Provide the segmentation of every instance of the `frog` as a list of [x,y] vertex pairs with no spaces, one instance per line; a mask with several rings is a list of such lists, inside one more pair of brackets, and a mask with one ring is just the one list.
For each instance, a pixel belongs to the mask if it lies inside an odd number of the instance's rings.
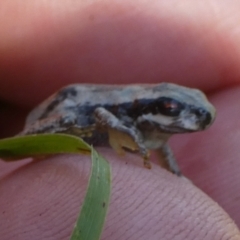
[[118,85],[94,84],[72,84],[62,88],[54,94],[41,103],[28,114],[23,131],[19,135],[23,136],[31,134],[58,133],[63,133],[78,136],[88,143],[94,146],[111,146],[119,155],[124,155],[126,151],[138,152],[142,156],[144,167],[151,169],[151,164],[149,158],[151,150],[157,151],[165,166],[169,171],[178,176],[183,176],[178,164],[168,143],[169,138],[174,134],[189,133],[205,130],[213,124],[216,114],[216,109],[209,101],[204,93],[198,89],[187,87],[172,83],[163,82],[156,84],[140,84]]

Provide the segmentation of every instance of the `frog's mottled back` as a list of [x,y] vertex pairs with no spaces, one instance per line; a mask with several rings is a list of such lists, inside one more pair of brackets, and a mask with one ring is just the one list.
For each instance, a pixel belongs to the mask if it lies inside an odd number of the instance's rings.
[[151,163],[147,160],[148,154],[148,149],[157,149],[161,150],[169,164],[171,171],[178,175],[181,174],[179,169],[167,144],[167,140],[172,134],[199,131],[208,128],[214,120],[215,116],[215,109],[209,102],[204,94],[198,90],[168,83],[160,83],[162,84],[112,85],[98,85],[78,84],[70,85],[62,89],[47,99],[30,113],[27,118],[25,128],[21,134],[54,133],[60,132],[76,135],[83,138],[91,144],[102,145],[110,144],[117,152],[121,153],[124,147],[133,150],[138,150],[144,158],[144,165],[149,168]]
[[81,84],[75,84],[65,87],[47,99],[29,114],[26,121],[26,126],[40,119],[43,119],[52,115],[60,114],[66,110],[77,106],[82,108],[96,106],[119,106],[123,104],[128,105],[137,101],[142,101],[147,100],[144,102],[154,101],[162,97],[166,97],[171,98],[183,103],[199,108],[204,108],[209,110],[214,117],[215,113],[215,109],[208,101],[205,95],[201,91],[169,83],[162,83],[158,84],[154,84],[112,85],[103,85]]

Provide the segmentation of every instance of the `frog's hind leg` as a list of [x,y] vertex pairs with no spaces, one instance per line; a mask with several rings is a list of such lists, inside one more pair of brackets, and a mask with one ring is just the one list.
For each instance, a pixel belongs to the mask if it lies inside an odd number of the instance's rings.
[[[164,144],[158,151],[160,164],[161,165],[165,168],[178,176],[182,176],[182,174],[179,167],[177,162],[171,149],[168,144]],[[162,159],[163,161],[163,162],[161,161]]]
[[110,112],[104,108],[100,107],[94,110],[96,111],[94,112],[95,116],[96,125],[107,130],[108,131],[109,139],[109,143],[114,150],[121,155],[125,153],[123,147],[135,151],[133,150],[138,150],[143,157],[144,159],[144,166],[148,168],[152,168],[148,159],[149,155],[148,151],[143,143],[141,134],[134,126],[130,127],[125,126],[123,122]]
[[75,114],[73,114],[65,113],[67,114],[55,115],[41,119],[38,120],[33,123],[26,125],[23,131],[18,134],[19,135],[39,134],[42,133],[53,133],[66,131],[68,129],[72,126],[74,126],[76,122],[76,118]]

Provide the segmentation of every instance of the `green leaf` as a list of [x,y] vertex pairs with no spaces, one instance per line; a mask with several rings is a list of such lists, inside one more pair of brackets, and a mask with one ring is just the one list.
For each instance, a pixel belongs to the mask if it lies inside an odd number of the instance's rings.
[[7,138],[0,141],[0,157],[6,161],[13,161],[29,157],[42,156],[53,154],[62,153],[75,153],[90,154],[91,149],[89,145],[85,143],[82,139],[71,135],[63,134],[40,134],[38,135],[33,135],[23,136],[11,138]]
[[71,240],[96,240],[100,239],[101,234],[104,224],[103,218],[105,220],[110,199],[111,181],[111,176],[110,167],[106,160],[93,149],[92,150],[92,168],[90,181],[80,215],[77,221],[75,228],[71,237]]

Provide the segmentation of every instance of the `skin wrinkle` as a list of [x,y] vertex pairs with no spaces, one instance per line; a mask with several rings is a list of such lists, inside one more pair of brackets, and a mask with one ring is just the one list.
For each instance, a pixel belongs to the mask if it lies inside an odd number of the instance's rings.
[[[149,195],[152,195],[150,194],[154,191],[151,187],[150,189],[147,185],[146,188],[148,191],[147,193],[146,191],[146,198],[145,196],[144,200],[147,200]],[[134,205],[135,209],[132,211],[135,212],[135,210],[139,208],[139,206],[142,206],[144,209],[144,205],[143,207],[142,202],[139,202],[137,206],[136,203],[136,202],[131,203]],[[134,190],[129,191],[135,195],[138,193],[136,193],[137,189],[137,188]],[[130,195],[125,197],[128,199],[130,196]],[[152,189],[152,191],[149,192],[149,190],[151,190]],[[144,183],[144,178],[143,181]]]
[[[76,219],[77,214],[75,206],[72,210],[72,214],[68,214],[71,212],[69,208],[68,209],[64,207],[66,205],[61,201],[57,200],[57,203],[55,200],[55,204],[53,201],[54,208],[53,205],[49,210],[52,208],[51,212],[52,211],[55,209],[61,207],[59,208],[63,208],[63,209],[60,214],[56,211],[55,212],[58,214],[57,219],[61,218],[60,219],[65,217],[65,215],[68,216],[69,219],[71,219],[71,224],[67,224],[68,221],[66,221],[62,222],[63,229],[67,229],[65,228],[69,226],[69,232],[68,236],[70,234],[70,230],[72,227],[74,223],[74,222],[71,216],[72,215],[73,217],[73,213]],[[46,237],[47,229],[43,226],[48,226],[57,220],[51,220],[49,215],[48,213],[49,224],[46,220],[42,222],[41,220],[38,224],[38,227],[41,227],[41,225],[45,228],[44,232]],[[33,219],[40,214],[36,213],[33,213],[35,212],[30,209],[27,211],[32,213],[31,214],[33,217],[34,215]],[[62,193],[60,199],[62,198],[66,198],[67,203],[68,201],[68,197],[69,199],[72,194],[70,192],[67,199]],[[49,236],[51,235],[51,231],[53,233],[52,229],[49,229]],[[76,199],[75,201],[79,206],[79,200]],[[59,179],[60,179],[58,173],[57,175],[57,172],[55,176]],[[49,193],[53,196],[55,195],[53,191]],[[56,230],[56,234],[59,234],[59,230],[57,228]],[[76,192],[76,188],[72,188],[72,190]],[[37,203],[36,203],[38,207],[40,207],[41,210],[41,206]],[[46,177],[45,177],[42,179],[46,182]],[[50,182],[55,182],[57,181],[52,181],[54,178],[51,180],[50,178]],[[53,188],[57,190],[58,191],[62,189],[58,188],[60,189]],[[37,228],[33,227],[32,230],[33,231]],[[57,217],[54,217],[55,214],[53,214],[53,219]],[[44,218],[44,214],[40,217]],[[41,162],[40,165],[45,164]],[[32,205],[34,211],[34,204],[33,206]],[[52,177],[52,175],[48,175],[51,177]],[[48,182],[49,182],[49,178],[47,181]],[[66,184],[66,181],[63,182]],[[40,183],[42,182],[37,181]],[[30,221],[32,220],[30,219],[29,219]],[[35,226],[35,225],[36,224],[32,225]],[[23,207],[22,205],[21,208]]]
[[[232,239],[230,235],[229,237],[228,234],[223,232],[224,233],[221,233],[222,235],[221,239]],[[221,231],[221,229],[218,230],[220,233]]]
[[[124,201],[120,201],[119,205],[120,203],[122,206],[123,210],[125,210],[128,212],[128,215],[132,215],[132,213],[133,212],[138,208],[137,207],[135,204],[135,200],[133,203],[132,201],[130,205],[129,206],[128,202],[127,202],[123,200]],[[129,189],[130,190],[129,193],[132,192],[130,193],[137,194],[135,193],[137,189],[136,187],[135,190],[132,190],[131,186],[134,186],[132,183]],[[121,217],[123,218],[119,218],[119,222],[122,222],[123,226],[120,226],[120,228],[124,227],[125,223],[123,222],[126,222],[121,220],[124,220],[125,217]],[[132,212],[130,212],[126,210],[130,209],[131,209],[131,206],[134,206],[134,210],[133,208],[132,211]],[[130,196],[131,198],[131,195],[127,196],[125,196],[125,199],[129,199]],[[108,222],[111,222],[111,220],[109,219],[110,221]],[[123,207],[125,206],[128,208]],[[125,179],[124,176],[123,179]],[[111,226],[112,225],[108,226],[111,227]],[[122,205],[123,204],[124,202],[124,205]],[[114,199],[113,200],[114,202]]]
[[[204,206],[204,202],[200,205],[199,205],[201,210],[203,211],[201,212],[206,212],[204,211],[209,208],[208,207],[207,205],[205,208],[200,207],[203,206]],[[185,234],[186,230],[185,232],[183,228],[182,230],[179,231],[178,229],[177,232],[175,235],[174,234],[172,238],[174,238],[174,236],[178,236],[180,234],[178,233],[184,232]],[[211,214],[210,212],[209,217],[206,218],[206,216],[204,214],[203,217],[205,220],[205,222],[207,218],[208,219],[210,216],[211,218]],[[181,215],[182,210],[183,212],[184,206],[182,206],[182,207],[179,214],[177,215]],[[188,208],[190,204],[189,203],[185,203],[188,204]],[[193,211],[195,210],[196,212],[196,209],[193,209]],[[188,216],[191,218],[192,218],[192,216]],[[173,230],[177,229],[179,228],[176,228]],[[199,230],[201,231],[201,227]],[[178,206],[176,205],[175,205],[176,207]],[[184,218],[185,220],[187,219],[185,218]],[[195,217],[194,219],[196,219]],[[181,230],[181,227],[180,228]]]
[[[174,239],[174,236],[178,236],[179,238],[180,233],[184,231],[184,233],[185,233],[189,230],[185,229],[183,231],[184,226],[183,228],[182,224],[178,224],[177,226],[176,224],[176,227],[170,231],[169,231],[171,234],[170,233],[171,239]],[[169,218],[170,218],[169,224],[174,218],[174,217],[181,215],[182,209],[181,209],[179,213],[178,211],[178,215],[176,213],[176,216],[175,215],[174,213],[171,214]],[[170,210],[174,209],[172,210],[176,209],[176,205],[173,205],[175,206],[169,208]],[[184,234],[185,235],[186,237],[186,234]],[[185,222],[185,219],[184,220]]]
[[[148,195],[148,194],[147,193],[147,195]],[[130,213],[130,215],[131,215],[131,214]]]
[[[134,207],[133,213],[134,213],[136,208],[138,208],[135,204]],[[128,214],[132,216],[132,213],[128,211]],[[146,196],[149,196],[149,193],[147,193]],[[132,226],[129,226],[129,230],[131,227]],[[144,199],[147,200],[147,197]],[[137,212],[140,210],[139,208]],[[150,188],[146,188],[149,189],[150,191]],[[141,204],[142,203],[138,204],[141,205]],[[144,208],[144,206],[141,207]],[[131,207],[130,205],[129,207]],[[126,231],[128,231],[127,229]],[[110,220],[110,222],[111,222],[111,221]],[[123,222],[124,222],[124,221],[123,220]]]

